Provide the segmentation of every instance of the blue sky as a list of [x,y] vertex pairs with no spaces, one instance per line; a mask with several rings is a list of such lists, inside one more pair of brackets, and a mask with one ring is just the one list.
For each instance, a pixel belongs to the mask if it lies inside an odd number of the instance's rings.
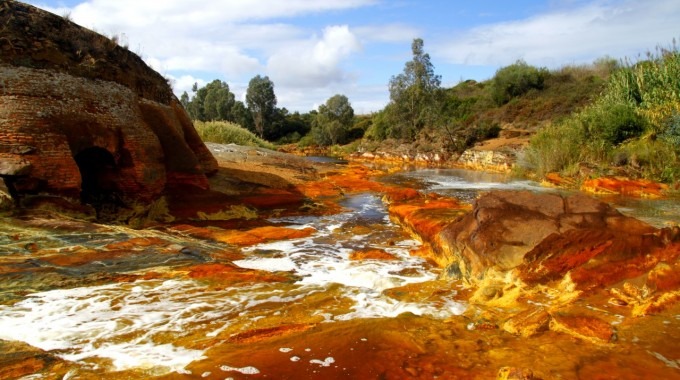
[[414,38],[422,38],[433,63],[445,86],[451,86],[465,79],[483,80],[492,77],[497,69],[521,59],[533,65],[554,68],[572,64],[587,64],[602,56],[634,58],[659,45],[667,46],[680,35],[680,0],[674,0],[281,0],[204,0],[199,2],[183,0],[31,0],[30,3],[60,15],[69,14],[74,22],[107,35],[116,35],[151,66],[172,80],[174,89],[178,96],[195,82],[202,85],[214,79],[226,81],[238,98],[242,100],[249,80],[256,75],[267,75],[274,81],[279,106],[294,111],[306,112],[316,108],[334,94],[346,94],[358,114],[380,110],[389,100],[387,85],[390,77],[400,73],[411,56],[410,45]]

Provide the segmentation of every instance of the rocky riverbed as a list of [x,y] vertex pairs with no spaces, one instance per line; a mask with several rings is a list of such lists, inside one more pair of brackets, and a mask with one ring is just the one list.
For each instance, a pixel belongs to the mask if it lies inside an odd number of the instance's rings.
[[62,215],[51,209],[16,210],[3,216],[0,267],[1,378],[201,378],[390,378],[502,378],[506,379],[593,378],[680,378],[677,344],[680,334],[678,227],[657,228],[619,213],[607,204],[584,195],[563,195],[516,191],[491,192],[472,202],[378,180],[388,172],[357,165],[316,164],[302,158],[254,148],[210,145],[220,167],[207,192],[180,188],[166,195],[168,218],[132,227],[121,222],[103,224]]

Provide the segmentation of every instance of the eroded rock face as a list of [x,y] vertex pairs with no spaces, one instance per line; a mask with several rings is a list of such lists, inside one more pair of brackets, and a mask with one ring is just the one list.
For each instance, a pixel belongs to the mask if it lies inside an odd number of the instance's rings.
[[580,194],[565,196],[554,194],[541,194],[524,191],[498,191],[483,195],[477,201],[472,211],[456,221],[447,225],[440,234],[443,249],[455,257],[462,275],[469,278],[479,278],[490,268],[500,271],[505,271],[522,266],[521,272],[525,280],[535,282],[544,282],[560,278],[572,269],[582,266],[599,255],[608,254],[606,262],[613,262],[664,245],[661,238],[653,233],[657,230],[643,222],[623,215],[607,204]]
[[171,185],[189,185],[208,188],[206,175],[217,170],[217,163],[198,136],[188,116],[181,106],[164,78],[146,65],[138,56],[105,37],[81,27],[55,15],[18,2],[11,1],[0,4],[0,24],[4,27],[0,46],[0,174],[15,197],[32,193],[45,193],[85,199],[111,195],[140,200],[154,199]]

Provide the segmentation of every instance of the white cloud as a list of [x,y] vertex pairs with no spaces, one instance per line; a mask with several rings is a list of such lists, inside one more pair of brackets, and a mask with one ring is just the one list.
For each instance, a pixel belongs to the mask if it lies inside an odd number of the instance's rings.
[[387,103],[389,99],[389,95],[387,89],[387,85],[371,86],[359,86],[355,84],[345,83],[331,87],[319,87],[303,89],[299,88],[290,88],[276,89],[278,104],[290,110],[299,110],[303,112],[318,109],[319,105],[325,103],[327,99],[337,94],[347,95],[356,114],[367,114],[383,108]]
[[680,17],[680,3],[676,0],[652,0],[642,1],[626,0],[624,1],[600,1],[573,9],[554,11],[523,20],[479,26],[470,30],[459,37],[435,43],[433,53],[438,57],[455,64],[502,66],[509,64],[520,58],[531,64],[553,67],[569,63],[589,62],[605,55],[620,57],[636,54],[659,44],[668,44],[672,38],[677,36]]
[[177,77],[170,75],[168,75],[172,83],[173,90],[177,94],[181,94],[186,91],[189,96],[193,96],[192,92],[192,88],[195,82],[199,88],[205,86],[206,82],[205,80],[189,75],[184,75]]
[[350,30],[347,25],[326,27],[321,38],[316,37],[291,45],[283,46],[268,59],[267,70],[274,82],[293,87],[310,87],[325,86],[332,83],[337,83],[348,79],[348,74],[340,68],[341,62],[351,54],[360,50],[361,46],[357,38]]
[[[150,65],[164,74],[174,70],[217,73],[229,78],[245,75],[253,76],[266,70],[265,64],[272,54],[279,54],[282,46],[297,46],[304,54],[302,46],[309,43],[310,31],[277,21],[289,17],[375,5],[378,0],[286,0],[207,0],[200,2],[181,0],[150,1],[146,0],[88,0],[70,9],[43,7],[57,14],[68,14],[77,23],[107,35],[124,33],[128,36],[130,48],[139,52]],[[345,37],[333,30],[324,32],[324,38],[329,38],[328,43],[333,44],[337,42],[344,44],[338,50],[331,46],[316,45],[312,58],[317,62],[311,74],[317,78],[308,80],[303,78],[300,82],[316,82],[325,76],[339,73],[338,69],[330,66],[341,62],[333,54],[340,54],[347,45],[340,40]]]
[[423,31],[417,28],[404,24],[390,24],[386,25],[374,25],[358,27],[354,29],[357,35],[362,41],[371,42],[406,43],[410,44],[413,39],[422,36]]
[[[112,25],[122,22],[127,25],[148,26],[159,22],[172,24],[187,23],[194,25],[210,25],[215,23],[236,22],[247,22],[289,17],[300,15],[364,7],[376,4],[378,0],[327,0],[323,1],[311,0],[205,0],[200,2],[181,0],[166,0],[162,1],[148,0],[90,0],[73,7],[73,16],[79,18],[83,21],[95,21],[100,25],[107,24]],[[202,24],[193,24],[197,22]]]

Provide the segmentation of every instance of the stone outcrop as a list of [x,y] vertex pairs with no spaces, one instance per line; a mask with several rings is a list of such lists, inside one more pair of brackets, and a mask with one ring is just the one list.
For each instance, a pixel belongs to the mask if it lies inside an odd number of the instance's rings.
[[61,17],[15,1],[2,1],[0,5],[0,140],[0,174],[14,197],[35,193],[44,193],[83,199],[87,202],[106,197],[145,200],[154,199],[170,186],[188,185],[206,189],[208,185],[207,175],[217,170],[217,163],[199,137],[186,113],[174,95],[165,78],[147,66],[138,56],[107,38],[77,25]]
[[650,319],[641,318],[624,326],[621,322],[628,316],[637,317],[656,315],[668,316],[677,314],[680,298],[680,227],[658,229],[636,219],[623,215],[606,203],[582,194],[563,195],[522,191],[495,191],[480,196],[470,210],[452,200],[430,196],[415,197],[403,202],[397,199],[390,199],[389,211],[391,218],[424,243],[424,249],[417,253],[444,268],[442,278],[462,280],[469,295],[467,299],[471,306],[465,313],[472,322],[467,328],[491,326],[517,336],[534,338],[556,333],[605,347],[616,344],[627,333],[649,328]]
[[502,172],[509,172],[516,161],[516,156],[514,152],[507,151],[505,152],[501,151],[469,149],[463,152],[456,162],[457,165],[468,169],[489,171]]
[[411,233],[432,246],[433,261],[448,268],[447,275],[475,282],[482,281],[488,272],[501,273],[514,272],[514,277],[529,285],[545,285],[566,281],[578,290],[583,290],[611,286],[627,279],[635,278],[649,273],[650,281],[661,278],[658,282],[671,284],[653,287],[676,289],[676,278],[665,274],[663,263],[676,263],[680,254],[680,228],[657,229],[637,219],[625,216],[604,202],[581,194],[564,195],[523,191],[498,191],[485,194],[476,201],[471,211],[465,213],[461,207],[431,200],[418,204],[411,200],[409,205],[394,204],[390,206],[390,215]]
[[[461,273],[467,277],[480,277],[489,268],[505,271],[523,264],[542,261],[534,270],[546,264],[543,260],[549,255],[556,255],[565,251],[566,245],[580,245],[583,249],[590,248],[591,257],[582,257],[583,263],[619,242],[625,245],[633,244],[629,237],[650,234],[656,230],[643,222],[624,216],[607,204],[580,194],[564,196],[558,194],[534,193],[527,191],[499,191],[486,194],[477,200],[472,211],[459,220],[442,229],[441,238],[446,250],[457,257]],[[565,267],[558,275],[564,275],[570,268]],[[571,267],[580,265],[574,261]],[[551,273],[556,274],[557,267]],[[565,243],[558,247],[560,241]]]

